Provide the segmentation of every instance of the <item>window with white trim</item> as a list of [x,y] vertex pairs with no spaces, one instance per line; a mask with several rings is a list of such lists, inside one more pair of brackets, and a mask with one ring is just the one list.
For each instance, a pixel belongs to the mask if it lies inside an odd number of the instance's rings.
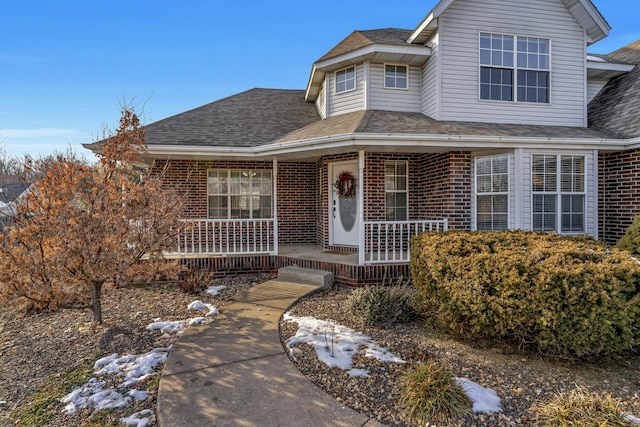
[[533,154],[532,159],[532,226],[533,230],[554,231],[562,233],[585,233],[585,203],[586,199],[585,186],[585,157],[572,155],[553,155]]
[[542,38],[517,36],[485,33],[480,33],[480,45],[479,49],[480,65],[480,99],[486,100],[513,101],[531,103],[549,103],[550,95],[550,40]]
[[404,221],[408,220],[408,169],[406,161],[387,161],[385,164],[385,203],[386,221]]
[[335,78],[336,86],[336,93],[340,93],[350,91],[355,89],[356,73],[355,67],[350,67],[336,72]]
[[397,65],[385,64],[384,88],[407,89],[408,85],[408,67],[405,65]]
[[476,203],[476,229],[486,231],[504,230],[508,228],[508,221],[509,215],[508,208],[509,186],[509,176],[508,169],[509,165],[508,154],[482,157],[475,158],[475,181]]
[[241,170],[219,169],[209,169],[207,185],[208,205],[208,219],[272,218],[272,170]]

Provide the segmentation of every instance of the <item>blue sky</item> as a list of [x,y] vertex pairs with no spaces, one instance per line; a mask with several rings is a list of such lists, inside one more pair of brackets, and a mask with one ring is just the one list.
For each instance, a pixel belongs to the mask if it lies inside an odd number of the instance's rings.
[[[0,7],[0,144],[9,155],[41,155],[74,147],[79,154],[88,154],[79,144],[95,141],[105,126],[116,127],[121,104],[132,101],[143,114],[144,123],[149,123],[254,87],[303,89],[306,85],[312,63],[353,30],[391,27],[414,28],[437,2],[437,0],[393,2],[379,0],[306,2],[298,0],[221,2],[212,0],[90,0],[26,0],[4,2]],[[594,0],[597,6],[613,28],[609,37],[593,46],[590,52],[607,53],[640,38],[640,0]]]

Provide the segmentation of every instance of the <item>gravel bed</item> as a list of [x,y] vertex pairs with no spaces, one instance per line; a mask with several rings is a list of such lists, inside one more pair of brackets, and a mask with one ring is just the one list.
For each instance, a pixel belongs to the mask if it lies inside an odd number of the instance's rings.
[[[51,381],[61,377],[65,371],[91,366],[99,358],[115,353],[120,355],[145,353],[153,348],[169,346],[178,337],[175,333],[169,338],[162,338],[158,331],[147,330],[146,326],[158,318],[164,321],[182,320],[202,315],[186,308],[194,300],[210,303],[224,310],[224,304],[237,293],[251,286],[269,279],[268,275],[242,275],[212,281],[212,285],[223,285],[227,287],[215,298],[203,291],[196,295],[182,292],[176,284],[160,284],[124,286],[117,289],[106,287],[102,294],[103,324],[95,325],[91,322],[92,316],[91,311],[69,310],[51,311],[21,315],[4,306],[0,306],[0,426],[15,425],[14,410],[33,399],[34,395]],[[51,426],[79,426],[86,425],[97,416],[103,417],[97,425],[116,425],[120,418],[146,408],[155,410],[157,391],[157,384],[146,384],[149,395],[146,401],[131,404],[122,409],[115,410],[107,415],[100,411],[94,415],[86,410],[68,418],[63,412],[64,404],[59,404],[55,410],[56,416],[46,425]]]
[[[290,310],[294,316],[310,316],[323,320],[330,320],[364,333],[405,360],[406,364],[383,363],[371,358],[355,356],[353,368],[369,369],[370,377],[350,377],[342,370],[328,367],[318,360],[314,350],[308,345],[299,345],[292,363],[310,380],[346,405],[385,424],[401,426],[416,425],[404,415],[397,398],[399,378],[409,366],[431,358],[449,364],[455,376],[464,377],[495,390],[502,400],[503,412],[496,414],[478,414],[445,425],[476,426],[498,426],[531,425],[535,423],[534,406],[546,403],[556,394],[573,390],[578,386],[610,394],[623,401],[625,413],[640,416],[640,357],[635,354],[625,358],[612,358],[591,363],[557,359],[520,351],[512,346],[479,340],[467,342],[437,333],[422,319],[409,324],[399,324],[388,328],[364,326],[350,314],[345,302],[352,290],[344,288],[335,288],[300,299]],[[280,321],[282,343],[297,332],[297,323]]]

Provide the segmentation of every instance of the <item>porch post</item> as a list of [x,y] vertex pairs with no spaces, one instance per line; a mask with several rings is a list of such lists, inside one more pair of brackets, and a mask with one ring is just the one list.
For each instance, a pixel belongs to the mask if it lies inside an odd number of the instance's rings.
[[277,192],[277,188],[278,178],[277,180],[278,172],[278,167],[277,160],[275,157],[273,160],[273,227],[274,251],[274,255],[278,255],[278,214],[277,207],[278,203]]
[[364,179],[365,157],[365,150],[359,150],[358,180],[358,209],[359,245],[358,243],[359,248],[358,252],[359,256],[359,265],[364,265],[365,261],[365,235],[364,237],[365,230],[364,221],[365,217],[364,212]]

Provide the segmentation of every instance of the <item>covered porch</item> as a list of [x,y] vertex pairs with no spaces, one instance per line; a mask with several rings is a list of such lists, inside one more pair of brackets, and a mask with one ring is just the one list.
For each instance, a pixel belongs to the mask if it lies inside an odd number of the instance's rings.
[[352,265],[365,265],[407,263],[410,261],[410,241],[412,237],[423,232],[442,232],[448,229],[448,220],[384,221],[364,221],[360,223],[360,236],[357,246],[343,247],[339,249],[326,249],[316,245],[279,245],[277,217],[272,219],[240,219],[234,220],[188,219],[182,220],[188,224],[183,233],[179,235],[175,252],[166,254],[173,258],[206,257],[253,256],[269,255],[329,262]]

